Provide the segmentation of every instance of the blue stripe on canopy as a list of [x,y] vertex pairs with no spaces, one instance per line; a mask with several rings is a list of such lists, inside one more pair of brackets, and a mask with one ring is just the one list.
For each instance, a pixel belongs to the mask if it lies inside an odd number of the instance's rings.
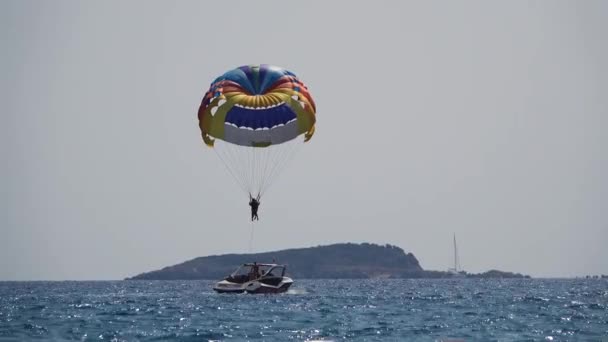
[[226,73],[221,77],[223,78],[237,83],[247,90],[251,94],[256,94],[253,84],[250,81],[247,74],[241,69],[234,69]]
[[264,76],[261,80],[262,80],[260,87],[260,93],[262,94],[266,92],[270,86],[271,86],[280,78],[285,75],[290,74],[286,70],[264,64],[260,69],[265,71]]
[[264,87],[264,81],[268,74],[268,65],[261,64],[259,68],[259,87],[258,91],[262,94],[264,93],[266,89]]
[[224,122],[235,125],[238,127],[245,127],[254,129],[269,128],[282,124],[286,124],[297,117],[293,110],[286,104],[282,104],[282,105],[268,109],[249,109],[241,107],[233,106],[227,114]]

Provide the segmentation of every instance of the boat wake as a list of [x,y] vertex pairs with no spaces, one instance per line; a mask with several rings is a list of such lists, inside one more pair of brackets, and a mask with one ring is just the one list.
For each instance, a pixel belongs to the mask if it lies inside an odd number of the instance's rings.
[[302,295],[310,293],[310,292],[305,289],[301,288],[297,288],[293,289],[289,289],[286,293],[286,294],[295,295]]

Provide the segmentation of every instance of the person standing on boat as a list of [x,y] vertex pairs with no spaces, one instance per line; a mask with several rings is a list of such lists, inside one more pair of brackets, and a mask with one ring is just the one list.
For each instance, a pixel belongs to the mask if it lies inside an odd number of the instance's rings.
[[259,268],[255,261],[251,268],[249,275],[249,281],[257,279],[260,277]]
[[259,202],[260,197],[259,195],[255,198],[252,197],[250,193],[250,200],[249,204],[251,208],[251,221],[258,220],[259,220],[258,213],[258,208],[260,204],[260,200]]

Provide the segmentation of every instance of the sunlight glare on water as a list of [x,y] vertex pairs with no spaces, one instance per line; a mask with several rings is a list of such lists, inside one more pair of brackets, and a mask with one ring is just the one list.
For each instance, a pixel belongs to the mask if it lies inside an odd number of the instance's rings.
[[210,281],[127,281],[105,282],[0,282],[0,340],[69,340],[150,341],[154,340],[205,341],[289,340],[294,341],[376,341],[399,340],[441,341],[600,340],[608,335],[608,283],[604,280],[540,280],[536,279],[500,280],[297,280],[288,293],[276,295],[217,294],[212,291]]

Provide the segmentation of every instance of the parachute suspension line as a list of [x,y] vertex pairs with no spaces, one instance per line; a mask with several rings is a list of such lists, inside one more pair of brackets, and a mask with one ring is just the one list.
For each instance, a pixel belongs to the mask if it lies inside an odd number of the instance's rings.
[[252,160],[252,164],[250,165],[251,183],[251,193],[252,197],[256,198],[257,196],[256,192],[257,188],[256,184],[257,182],[256,177],[257,179],[256,175],[260,175],[257,172],[257,167],[258,161],[256,149],[255,147],[252,147],[248,149],[250,149],[250,153]]
[[[266,170],[262,181],[262,186],[261,186],[264,193],[266,189],[266,185],[269,179],[273,173],[275,168],[276,168],[281,156],[285,151],[287,145],[282,144],[284,145],[278,145],[275,150],[271,158],[271,162],[269,164],[269,169]],[[284,144],[291,144],[288,142]]]
[[265,192],[265,188],[266,180],[270,173],[270,171],[276,162],[276,159],[279,153],[280,153],[281,147],[280,145],[276,146],[270,147],[273,148],[272,154],[268,157],[268,161],[265,168],[261,178],[260,181],[260,191],[261,193]]
[[250,187],[247,182],[248,178],[248,169],[246,168],[247,162],[247,158],[246,160],[247,155],[245,154],[246,150],[244,151],[237,146],[230,144],[229,146],[233,152],[235,160],[235,164],[240,172],[241,181],[246,184],[246,193],[250,193]]
[[262,147],[258,147],[237,145],[218,140],[215,145],[214,150],[237,184],[246,195],[250,195],[255,198],[262,197],[269,187],[273,184],[280,173],[291,161],[299,148],[305,143],[300,139],[295,139],[284,143]]
[[297,152],[296,150],[299,150],[303,144],[303,142],[296,139],[296,140],[278,146],[282,146],[279,154],[273,159],[273,162],[269,172],[265,172],[265,176],[261,187],[261,194],[265,193],[268,188],[273,184],[280,173],[289,163]]
[[278,152],[283,148],[285,147],[281,145],[277,145],[279,146],[272,146],[272,150],[269,150],[267,154],[267,162],[264,169],[262,178],[260,181],[261,185],[260,186],[261,192],[264,193],[265,191],[265,186],[267,182],[270,172],[275,164]]
[[227,152],[230,154],[234,170],[238,170],[239,174],[238,176],[240,181],[243,185],[245,194],[249,192],[249,185],[247,179],[244,175],[246,169],[243,168],[243,161],[238,149],[236,149],[234,145],[227,143],[222,144],[227,148]]
[[276,145],[278,146],[274,146],[270,147],[275,149],[274,150],[272,154],[273,155],[269,157],[270,161],[267,165],[267,167],[264,171],[263,178],[262,176],[261,183],[261,187],[260,185],[261,192],[265,192],[265,185],[266,183],[268,178],[272,172],[277,163],[277,160],[280,154],[285,148],[285,146],[281,145]]
[[262,148],[255,152],[257,153],[259,162],[257,166],[257,171],[256,169],[257,174],[262,176],[257,178],[256,181],[255,187],[258,192],[256,195],[260,196],[261,188],[261,179],[263,178],[263,166],[264,166],[266,162],[266,158],[267,148]]
[[269,147],[258,149],[258,153],[260,156],[260,162],[258,166],[257,174],[261,176],[256,180],[256,188],[258,192],[258,196],[260,196],[264,190],[263,185],[264,187],[264,181],[267,175],[267,171],[271,160],[272,151],[274,150],[273,146],[269,146]]
[[298,152],[301,148],[305,142],[297,142],[287,147],[286,151],[281,158],[280,163],[273,171],[273,172],[269,178],[269,182],[267,188],[271,186],[275,182],[279,175],[287,166],[293,159],[293,158]]
[[269,188],[275,181],[281,171],[285,168],[288,163],[292,158],[294,154],[294,150],[299,148],[304,143],[300,142],[292,144],[281,151],[281,155],[278,157],[276,162],[268,175],[267,182],[264,186],[265,190]]
[[252,147],[248,148],[250,151],[249,156],[250,154],[250,164],[248,167],[250,178],[249,177],[250,192],[254,197],[255,195],[255,191],[256,191],[255,187],[256,169],[255,170],[256,162],[256,158],[255,147]]
[[[248,183],[249,179],[249,175],[247,165],[249,164],[248,155],[243,152],[245,151],[242,151],[234,150],[235,155],[240,155],[240,160],[238,156],[234,158],[237,160],[237,166],[239,169],[241,173],[241,178],[242,182],[246,185],[246,193],[250,193],[250,188]],[[235,148],[232,145],[231,148]]]
[[259,153],[257,152],[258,148],[252,148],[253,152],[253,164],[254,164],[252,168],[252,189],[253,195],[256,199],[258,195],[259,197],[259,190],[258,185],[260,172],[259,174],[259,163],[260,163],[258,155]]
[[223,142],[217,142],[214,148],[216,152],[225,163],[228,169],[234,176],[238,181],[238,185],[244,190],[245,185],[242,181],[238,172],[238,168],[235,167],[235,160],[231,153],[231,150],[227,144]]
[[251,184],[252,188],[252,197],[256,198],[257,196],[257,179],[256,175],[260,175],[259,174],[257,170],[258,162],[258,154],[256,150],[256,148],[251,148],[251,152],[253,159],[253,164],[251,168],[252,174]]
[[227,143],[222,142],[222,145],[226,147],[226,151],[232,161],[232,165],[233,169],[237,175],[242,186],[243,191],[246,195],[251,192],[251,186],[248,180],[247,170],[249,170],[244,166],[247,166],[247,162],[243,157],[243,151],[234,145]]
[[247,147],[248,151],[247,150],[248,158],[248,163],[247,167],[248,173],[248,179],[247,184],[248,182],[249,189],[248,189],[250,194],[253,194],[254,190],[253,187],[254,171],[253,167],[255,159],[255,155],[251,151],[252,148]]
[[239,187],[244,191],[246,191],[246,188],[239,179],[233,172],[231,167],[230,166],[224,159],[220,153],[214,148],[214,150],[216,154],[228,170],[231,175],[236,182]]

